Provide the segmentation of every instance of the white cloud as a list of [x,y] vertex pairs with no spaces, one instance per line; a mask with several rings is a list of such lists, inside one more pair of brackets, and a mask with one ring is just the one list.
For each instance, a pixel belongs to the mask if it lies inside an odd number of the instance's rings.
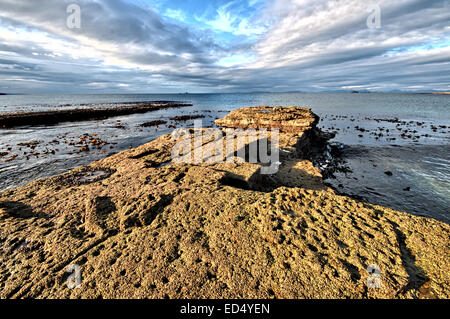
[[177,10],[171,9],[170,8],[166,10],[164,15],[167,17],[184,22],[186,20],[186,16],[184,12],[180,10]]
[[254,18],[243,17],[238,10],[234,10],[229,8],[235,3],[231,2],[227,4],[222,6],[217,9],[215,18],[211,20],[207,20],[207,19],[203,17],[201,18],[197,17],[197,20],[204,23],[210,27],[215,31],[222,32],[227,32],[238,36],[243,35],[249,37],[257,36],[263,34],[267,28],[258,20]]
[[217,15],[215,19],[208,21],[204,21],[206,24],[210,26],[213,30],[220,31],[229,32],[233,33],[235,29],[233,26],[237,18],[230,13],[232,12],[227,11],[227,6],[221,6],[217,11]]
[[227,56],[219,60],[217,64],[221,66],[228,67],[240,66],[251,63],[257,58],[254,55],[250,54],[235,54],[233,55]]

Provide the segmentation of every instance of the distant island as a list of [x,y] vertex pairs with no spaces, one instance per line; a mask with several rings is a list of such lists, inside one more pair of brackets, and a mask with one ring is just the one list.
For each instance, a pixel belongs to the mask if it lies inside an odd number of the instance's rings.
[[354,90],[350,93],[354,94],[367,93],[372,93],[369,91],[365,91],[367,90],[362,91],[358,91]]
[[1,96],[6,95],[8,94],[5,93],[0,93]]
[[426,95],[450,95],[450,92],[428,92],[424,93],[417,93],[415,94]]

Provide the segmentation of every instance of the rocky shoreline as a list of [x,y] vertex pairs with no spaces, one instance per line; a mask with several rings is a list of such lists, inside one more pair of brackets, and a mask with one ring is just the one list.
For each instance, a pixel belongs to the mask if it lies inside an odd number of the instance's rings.
[[173,102],[158,101],[156,102],[147,102],[125,103],[121,103],[121,106],[106,108],[87,108],[60,110],[33,112],[20,112],[16,113],[0,114],[0,128],[13,128],[18,126],[33,125],[51,125],[63,122],[71,122],[104,119],[117,116],[149,112],[167,108],[192,106],[192,104]]
[[[450,294],[449,255],[449,225],[432,219],[423,218],[342,196],[324,184],[321,172],[313,164],[315,156],[324,152],[330,137],[316,128],[319,119],[310,109],[257,107],[236,110],[215,123],[225,128],[276,128],[280,130],[279,141],[280,166],[276,173],[268,175],[261,174],[262,163],[248,163],[248,144],[245,149],[243,161],[214,163],[172,163],[172,151],[177,141],[170,135],[165,135],[149,143],[75,169],[61,175],[36,181],[22,187],[0,193],[0,298],[448,298]],[[66,282],[70,274],[65,271],[71,264],[80,266],[82,275],[81,288],[69,289]],[[372,264],[380,268],[380,288],[369,288],[368,281]],[[201,149],[213,148],[224,140],[211,138],[203,141]],[[195,135],[198,130],[190,129],[189,134]]]

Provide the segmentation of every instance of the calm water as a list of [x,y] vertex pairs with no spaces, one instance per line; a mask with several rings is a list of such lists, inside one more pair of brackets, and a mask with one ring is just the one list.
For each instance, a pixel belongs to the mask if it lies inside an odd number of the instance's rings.
[[[0,190],[25,184],[32,180],[57,174],[77,166],[84,165],[113,153],[148,142],[161,135],[172,131],[166,125],[155,128],[141,128],[139,124],[161,118],[173,124],[168,118],[178,115],[199,114],[205,115],[204,126],[212,125],[216,118],[224,117],[228,111],[245,106],[267,105],[296,106],[308,106],[323,119],[319,124],[324,130],[335,131],[337,135],[334,141],[345,144],[343,154],[352,172],[345,174],[337,174],[335,179],[328,180],[335,188],[344,193],[362,196],[371,203],[379,204],[416,214],[450,222],[450,105],[450,96],[406,94],[366,94],[332,93],[308,94],[287,93],[280,94],[265,93],[261,94],[177,94],[155,95],[44,95],[0,96],[0,113],[80,107],[115,107],[114,103],[163,100],[192,102],[192,107],[162,110],[143,114],[124,116],[98,121],[76,122],[44,127],[25,127],[12,130],[0,130],[0,153],[9,153],[0,159]],[[83,134],[90,134],[110,143],[101,149],[78,154],[76,146],[68,144],[78,141]],[[18,144],[36,141],[34,150]],[[14,155],[18,155],[13,161],[3,162]],[[392,176],[385,175],[386,170],[392,172]],[[189,121],[184,124],[189,127],[193,123]]]

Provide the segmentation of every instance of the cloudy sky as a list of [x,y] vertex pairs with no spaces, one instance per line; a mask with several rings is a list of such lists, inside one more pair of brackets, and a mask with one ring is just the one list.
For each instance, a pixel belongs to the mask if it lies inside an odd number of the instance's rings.
[[[305,91],[309,92],[342,90],[405,91],[450,91],[450,0],[244,0],[0,0],[0,92],[15,93],[153,93],[204,92]],[[74,16],[66,11],[70,4],[77,4],[81,10],[81,28],[71,28]],[[380,9],[380,26],[376,29],[376,8]]]

